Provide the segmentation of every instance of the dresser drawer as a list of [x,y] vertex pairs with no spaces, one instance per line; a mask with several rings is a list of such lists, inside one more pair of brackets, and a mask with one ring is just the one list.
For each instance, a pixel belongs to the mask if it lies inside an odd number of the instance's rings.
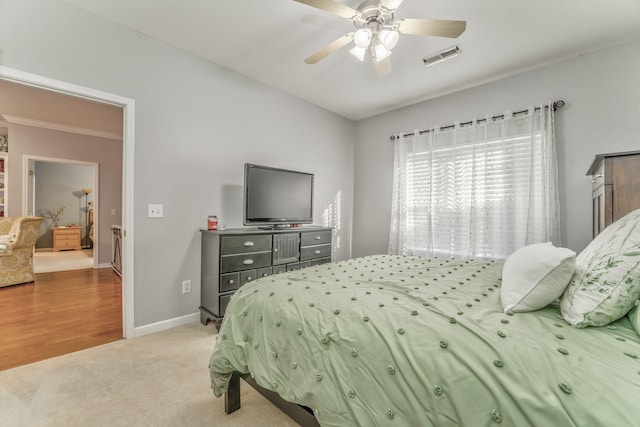
[[272,267],[264,267],[266,268],[261,268],[257,270],[257,278],[260,278],[267,277],[273,274],[272,269]]
[[305,247],[301,248],[301,261],[309,260],[317,258],[330,257],[331,253],[331,244],[325,245],[313,246]]
[[221,256],[236,254],[252,252],[270,251],[272,247],[272,239],[271,235],[249,235],[245,236],[223,236],[221,239]]
[[220,293],[236,290],[240,285],[240,277],[238,271],[233,273],[225,274],[221,275],[220,280]]
[[257,277],[257,270],[255,269],[251,269],[253,270],[248,270],[240,272],[240,286],[242,286],[251,281],[255,280]]
[[56,242],[65,242],[65,241],[69,242],[73,242],[78,240],[80,235],[76,234],[72,234],[74,235],[68,234],[62,234],[64,235],[57,234],[55,237]]
[[286,264],[282,264],[280,265],[274,265],[273,268],[273,274],[278,274],[286,272]]
[[221,257],[220,268],[221,273],[227,273],[235,271],[240,271],[252,269],[256,269],[271,266],[271,251],[267,252],[253,253],[247,253],[236,255],[227,255]]
[[301,233],[301,246],[307,246],[325,244],[331,242],[331,230],[322,230],[324,231],[312,232],[305,232]]
[[228,295],[223,295],[219,296],[219,313],[216,314],[220,317],[224,317],[227,307],[233,294],[226,294]]
[[329,263],[331,263],[331,258],[319,258],[311,261],[311,266],[315,266],[324,264]]
[[79,236],[80,232],[80,230],[76,229],[56,229],[55,232],[56,236],[59,237],[75,236]]

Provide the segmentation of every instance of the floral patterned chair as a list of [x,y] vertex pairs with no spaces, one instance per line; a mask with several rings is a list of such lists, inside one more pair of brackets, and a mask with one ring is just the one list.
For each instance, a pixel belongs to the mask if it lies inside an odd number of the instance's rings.
[[30,282],[34,281],[33,266],[33,252],[36,241],[39,235],[39,229],[43,218],[30,216],[23,217],[0,217],[0,287]]

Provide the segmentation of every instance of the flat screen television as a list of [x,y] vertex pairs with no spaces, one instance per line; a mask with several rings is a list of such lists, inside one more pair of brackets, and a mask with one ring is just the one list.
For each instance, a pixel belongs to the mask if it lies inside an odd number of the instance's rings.
[[314,175],[309,173],[264,166],[246,163],[244,169],[244,214],[243,221],[244,225],[254,225],[266,227],[283,226],[294,224],[308,224],[313,222],[313,191]]

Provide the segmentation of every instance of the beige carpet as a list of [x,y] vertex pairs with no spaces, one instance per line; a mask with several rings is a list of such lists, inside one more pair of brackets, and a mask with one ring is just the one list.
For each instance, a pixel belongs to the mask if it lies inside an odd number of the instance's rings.
[[77,251],[73,250],[69,251],[60,251],[56,252],[48,251],[38,251],[34,253],[33,263],[34,269],[34,273],[44,273],[48,272],[72,270],[88,268],[93,268],[94,264],[93,253],[93,249],[85,249]]
[[216,328],[211,324],[206,327],[197,322],[138,338],[119,341],[36,363],[0,372],[0,426],[215,426],[245,427],[264,426],[296,426],[289,418],[246,384],[242,383],[242,409],[228,416],[224,412],[224,399],[215,398],[210,388],[208,361],[215,342]]

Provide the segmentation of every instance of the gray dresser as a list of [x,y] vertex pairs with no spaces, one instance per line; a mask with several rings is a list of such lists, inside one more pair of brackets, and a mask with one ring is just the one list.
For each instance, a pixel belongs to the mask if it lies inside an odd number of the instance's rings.
[[233,293],[241,286],[255,279],[324,263],[331,262],[332,244],[332,228],[311,227],[264,230],[253,228],[228,229],[221,231],[201,230],[201,322],[206,325],[209,320],[216,320],[218,328]]

